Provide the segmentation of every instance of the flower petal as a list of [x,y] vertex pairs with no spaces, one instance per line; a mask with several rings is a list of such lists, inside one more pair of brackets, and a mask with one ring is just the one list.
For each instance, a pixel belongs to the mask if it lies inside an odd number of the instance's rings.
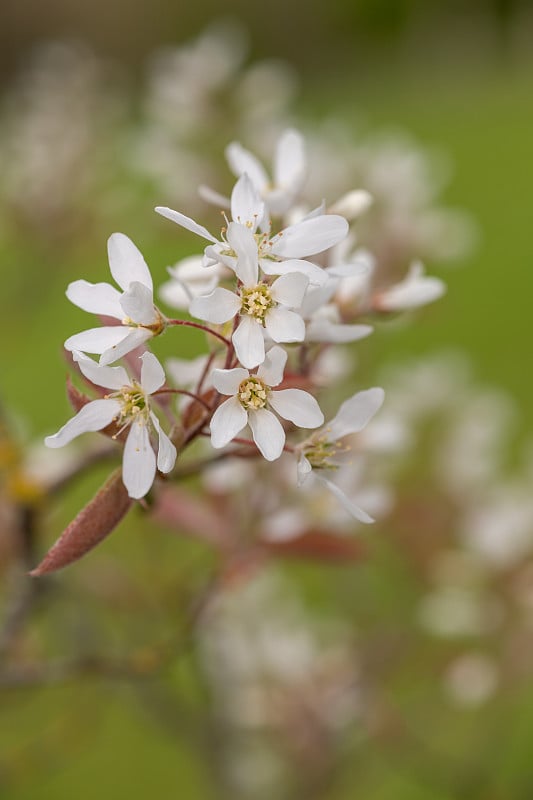
[[307,331],[305,337],[306,341],[313,342],[343,343],[356,341],[366,337],[373,332],[372,326],[364,325],[338,324],[326,319],[315,319],[308,322]]
[[328,424],[328,438],[333,441],[362,430],[379,409],[384,401],[384,391],[379,386],[357,393],[342,403],[337,414]]
[[108,349],[117,345],[129,335],[130,328],[120,325],[115,326],[107,326],[89,329],[69,337],[64,344],[65,349],[71,351],[75,350],[92,353],[99,354],[104,352]]
[[154,308],[153,297],[153,291],[140,282],[135,281],[130,284],[128,289],[121,297],[120,304],[126,316],[136,323],[143,325],[152,325],[158,321],[158,316]]
[[231,397],[220,405],[214,413],[210,423],[211,435],[211,443],[213,447],[217,449],[225,446],[246,426],[248,419],[247,413],[236,397]]
[[268,386],[273,387],[279,385],[283,379],[283,375],[288,356],[286,351],[282,347],[274,346],[269,349],[263,362],[260,366],[257,372],[258,377],[264,381]]
[[253,318],[249,316],[241,316],[239,325],[233,334],[232,339],[236,354],[238,359],[243,366],[249,369],[256,367],[264,361],[265,355],[265,351],[264,338],[261,325]]
[[305,338],[305,324],[301,316],[297,313],[281,306],[271,308],[267,313],[265,317],[265,326],[268,333],[273,340],[277,342],[302,342]]
[[205,184],[201,184],[198,188],[198,194],[204,201],[221,209],[230,209],[230,203],[229,199],[215,190]]
[[140,419],[133,422],[124,447],[122,477],[129,496],[135,499],[139,499],[145,496],[153,484],[156,472],[156,457],[150,442],[148,426],[144,420]]
[[150,272],[142,254],[132,241],[125,235],[121,233],[113,233],[108,240],[108,254],[111,273],[115,281],[123,290],[127,290],[132,282],[137,281],[153,291],[153,285]]
[[73,356],[73,360],[77,363],[80,370],[86,378],[96,385],[117,390],[130,383],[129,377],[126,371],[123,367],[112,367],[102,366],[81,352],[74,351]]
[[110,399],[98,399],[88,403],[55,434],[45,438],[46,447],[55,448],[64,446],[78,436],[86,432],[93,432],[105,428],[120,413],[121,405],[118,400]]
[[292,422],[299,427],[308,428],[316,428],[323,424],[324,420],[324,416],[315,398],[309,393],[299,389],[285,389],[272,392],[269,396],[269,403],[280,416]]
[[275,152],[273,170],[274,183],[277,187],[290,190],[292,194],[296,194],[300,189],[306,174],[306,164],[304,140],[301,134],[293,129],[288,129],[280,137]]
[[254,441],[264,458],[269,461],[275,460],[281,456],[285,442],[285,432],[282,425],[273,413],[264,408],[256,411],[250,410],[248,413],[248,422],[251,429]]
[[189,309],[190,314],[199,319],[216,324],[221,324],[227,322],[231,319],[239,312],[241,305],[241,300],[236,294],[222,287],[218,287],[210,294],[203,296],[196,297],[191,301]]
[[125,328],[128,332],[127,336],[115,345],[105,350],[102,354],[100,360],[100,365],[107,365],[112,363],[143,344],[153,336],[152,332],[145,328]]
[[162,429],[158,419],[154,413],[152,412],[150,416],[159,438],[159,442],[157,460],[157,467],[161,472],[166,473],[170,472],[174,467],[177,456],[177,452],[176,448],[167,435]]
[[243,225],[252,224],[251,230],[255,231],[264,214],[264,203],[261,199],[254,185],[248,175],[245,172],[238,180],[233,189],[231,197],[231,214],[234,221]]
[[308,261],[299,259],[290,259],[278,262],[267,259],[261,259],[260,266],[263,273],[270,275],[283,275],[295,273],[300,273],[307,276],[311,284],[322,286],[329,278],[328,272],[322,268]]
[[343,240],[348,232],[348,223],[344,218],[338,215],[326,214],[302,221],[283,230],[273,242],[271,250],[273,254],[287,258],[298,258],[322,252]]
[[272,284],[271,289],[271,294],[274,299],[283,305],[293,308],[297,308],[301,305],[304,295],[309,284],[309,278],[301,273],[297,272],[283,275],[275,280]]
[[251,230],[243,225],[236,222],[231,222],[228,227],[227,234],[227,240],[231,248],[237,254],[237,262],[234,268],[238,278],[242,281],[245,287],[252,287],[256,285],[258,281],[258,256],[257,243]]
[[220,394],[227,395],[236,395],[240,384],[244,380],[249,377],[248,369],[238,368],[233,369],[214,369],[211,375],[213,386]]
[[156,356],[150,352],[146,352],[140,357],[142,362],[140,383],[143,389],[146,394],[151,394],[159,389],[165,382],[165,373],[163,368]]
[[339,214],[344,217],[350,220],[354,220],[366,211],[372,205],[373,201],[372,195],[367,190],[352,190],[344,195],[333,204],[330,208],[331,213]]
[[162,216],[174,222],[192,232],[213,243],[217,243],[217,239],[204,227],[200,225],[190,218],[181,213],[166,207],[156,207],[155,211]]
[[117,318],[122,319],[123,315],[120,303],[120,292],[108,283],[102,283],[92,284],[84,280],[78,280],[69,284],[66,293],[67,298],[75,305],[91,313],[100,314]]
[[300,487],[305,481],[312,471],[312,466],[306,456],[302,453],[301,453],[297,463],[297,483]]
[[225,154],[231,171],[238,177],[246,173],[260,194],[264,191],[269,181],[267,174],[259,160],[250,152],[236,142],[232,142],[226,149]]
[[329,491],[331,491],[340,502],[347,512],[356,519],[364,523],[369,524],[373,523],[375,520],[349,499],[346,495],[336,484],[314,471],[313,474]]

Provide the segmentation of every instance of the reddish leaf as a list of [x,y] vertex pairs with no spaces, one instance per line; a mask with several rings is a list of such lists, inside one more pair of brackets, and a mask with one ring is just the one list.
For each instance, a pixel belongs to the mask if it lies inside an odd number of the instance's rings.
[[120,468],[113,472],[111,476],[90,502],[81,510],[77,516],[69,525],[49,551],[43,560],[30,574],[35,577],[50,573],[60,569],[74,562],[79,559],[108,536],[125,515],[129,509],[133,501],[128,495],[122,481]]
[[349,539],[320,530],[310,530],[295,538],[283,541],[269,541],[263,540],[261,544],[273,557],[308,558],[315,560],[334,562],[352,562],[361,560],[364,554],[364,548],[359,540]]
[[66,382],[67,397],[71,405],[75,412],[79,412],[81,408],[91,401],[91,398],[83,393],[75,387],[69,375],[67,375]]

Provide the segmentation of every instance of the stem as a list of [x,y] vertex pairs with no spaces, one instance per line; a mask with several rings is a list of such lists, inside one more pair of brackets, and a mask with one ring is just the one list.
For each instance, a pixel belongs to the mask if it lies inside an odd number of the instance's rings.
[[230,348],[232,346],[230,341],[225,337],[207,326],[187,320],[169,319],[167,321],[167,325],[178,326],[183,326],[192,327],[203,331],[217,338],[224,343],[226,347]]

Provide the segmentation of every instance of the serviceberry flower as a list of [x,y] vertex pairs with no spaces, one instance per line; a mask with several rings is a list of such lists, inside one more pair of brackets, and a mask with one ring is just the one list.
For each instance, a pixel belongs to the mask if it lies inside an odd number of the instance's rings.
[[[343,240],[348,232],[348,223],[341,215],[323,213],[319,210],[272,236],[269,222],[265,217],[265,206],[247,174],[243,174],[234,186],[231,197],[231,214],[233,222],[249,230],[255,242],[255,256],[264,274],[279,275],[295,272],[300,272],[308,276],[311,282],[321,284],[328,278],[321,268],[305,259],[309,256],[321,253]],[[212,243],[204,250],[206,267],[221,262],[235,272],[237,256],[225,235],[227,227],[223,229],[220,241],[215,238],[207,229],[181,213],[165,207],[156,207],[156,212]]]
[[384,390],[376,387],[357,393],[343,402],[336,416],[319,431],[315,433],[298,447],[300,454],[297,466],[298,481],[300,485],[309,479],[315,479],[328,488],[352,516],[362,522],[370,523],[375,520],[352,501],[337,484],[325,476],[334,473],[343,466],[343,461],[350,448],[343,440],[350,435],[360,432],[380,408],[384,399]]
[[225,369],[215,369],[212,374],[213,385],[222,395],[233,395],[217,408],[211,420],[211,443],[214,448],[223,448],[248,424],[252,432],[253,439],[264,458],[270,462],[280,457],[285,444],[285,432],[281,423],[270,407],[281,417],[302,428],[315,428],[323,423],[324,417],[314,397],[301,389],[288,389],[273,391],[272,387],[278,386],[282,381],[287,354],[280,346],[274,346],[268,352],[264,362],[253,375],[245,368]]
[[131,240],[122,233],[113,233],[108,241],[108,252],[111,274],[122,290],[122,294],[109,283],[92,284],[84,280],[75,281],[68,286],[66,294],[69,300],[86,311],[119,319],[122,324],[93,328],[71,336],[64,345],[67,350],[101,354],[100,364],[104,366],[112,363],[164,330],[166,320],[154,305],[152,277],[143,256]]
[[443,281],[436,277],[425,275],[424,265],[420,261],[416,261],[411,264],[407,274],[403,280],[380,292],[376,293],[373,299],[373,306],[379,311],[391,312],[400,311],[406,311],[418,308],[439,299],[446,292],[446,286]]
[[238,359],[245,368],[254,368],[263,362],[265,357],[264,330],[274,342],[302,342],[305,336],[305,325],[302,318],[294,309],[301,305],[309,282],[308,278],[299,272],[280,276],[272,283],[260,278],[254,237],[250,230],[235,223],[230,223],[227,234],[228,240],[237,256],[235,270],[240,283],[236,293],[218,286],[210,295],[193,298],[189,310],[192,315],[212,323],[222,324],[238,316],[238,322],[231,339]]
[[[158,390],[165,382],[164,370],[158,360],[152,353],[146,352],[141,356],[142,364],[140,381],[131,380],[123,367],[112,367],[99,365],[81,352],[74,352],[73,356],[84,376],[94,384],[114,390],[109,395],[88,403],[54,435],[46,437],[45,444],[52,448],[62,447],[84,432],[102,430],[115,421],[117,428],[116,438],[123,430],[130,429],[124,446],[122,478],[129,496],[136,499],[142,498],[152,486],[157,469],[165,473],[173,469],[176,458],[176,449],[161,427],[159,421],[150,407],[149,396]],[[150,431],[153,426],[159,440],[157,460],[150,441]]]

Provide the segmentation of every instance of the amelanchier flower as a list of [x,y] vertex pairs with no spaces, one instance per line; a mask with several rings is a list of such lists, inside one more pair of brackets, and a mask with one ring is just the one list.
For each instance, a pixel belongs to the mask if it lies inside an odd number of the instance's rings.
[[373,306],[379,311],[405,311],[421,307],[438,299],[446,292],[446,286],[443,281],[436,277],[425,275],[423,263],[416,261],[411,264],[405,279],[381,292],[376,293],[373,298]]
[[109,283],[92,284],[84,280],[75,281],[68,286],[66,294],[69,300],[86,311],[119,319],[120,325],[93,328],[71,336],[64,345],[67,350],[101,354],[100,365],[106,365],[112,363],[153,337],[161,333],[165,326],[164,317],[154,305],[152,277],[143,256],[131,240],[122,233],[113,233],[108,241],[108,252],[111,274],[122,290],[122,294]]
[[382,405],[384,398],[384,390],[377,387],[357,393],[343,403],[336,416],[319,431],[314,434],[305,442],[299,445],[300,454],[297,467],[299,485],[311,478],[318,480],[331,491],[349,513],[361,522],[370,523],[375,520],[348,498],[342,489],[325,475],[329,473],[333,475],[343,464],[343,459],[349,451],[349,447],[342,440],[362,430]]
[[[300,221],[271,236],[270,223],[265,217],[265,206],[247,174],[243,174],[234,186],[231,197],[231,213],[233,222],[250,230],[255,241],[256,257],[263,272],[270,275],[281,275],[298,271],[306,275],[312,283],[322,284],[327,278],[322,269],[305,258],[320,253],[342,241],[348,233],[348,222],[339,215],[313,212]],[[207,229],[181,213],[165,207],[156,207],[156,212],[212,243],[204,250],[206,267],[221,262],[235,272],[237,256],[230,244],[224,237],[224,230],[219,241]]]
[[227,234],[228,242],[237,256],[235,270],[240,283],[236,293],[219,286],[209,295],[193,298],[189,308],[190,313],[200,319],[217,324],[225,323],[238,315],[238,322],[231,339],[238,359],[245,368],[254,368],[263,362],[265,357],[263,328],[274,342],[302,342],[305,336],[305,325],[302,318],[294,309],[300,306],[309,283],[308,277],[300,273],[293,273],[280,276],[272,283],[259,279],[259,269],[256,246],[253,234],[249,229],[236,223],[230,223]]
[[212,376],[214,386],[222,395],[233,395],[217,408],[211,420],[211,442],[214,448],[223,448],[248,424],[252,432],[253,439],[264,458],[270,462],[280,457],[284,447],[286,436],[282,425],[272,409],[281,417],[302,428],[315,428],[322,424],[324,418],[316,400],[308,393],[299,389],[288,389],[273,391],[272,387],[278,386],[282,381],[287,354],[281,347],[275,346],[268,351],[264,362],[254,375],[244,368],[214,370]]
[[[101,430],[115,421],[119,432],[129,428],[123,455],[123,481],[130,497],[138,499],[146,495],[153,483],[157,468],[166,474],[173,468],[176,458],[176,449],[161,427],[158,419],[150,407],[149,396],[159,389],[165,382],[164,370],[156,357],[151,353],[146,352],[141,356],[142,364],[140,382],[132,381],[123,367],[101,366],[80,352],[75,352],[73,356],[84,376],[97,385],[114,390],[104,398],[95,400],[88,403],[54,435],[46,437],[45,444],[52,448],[62,447],[84,432]],[[150,441],[150,431],[153,426],[159,440],[157,460]]]

